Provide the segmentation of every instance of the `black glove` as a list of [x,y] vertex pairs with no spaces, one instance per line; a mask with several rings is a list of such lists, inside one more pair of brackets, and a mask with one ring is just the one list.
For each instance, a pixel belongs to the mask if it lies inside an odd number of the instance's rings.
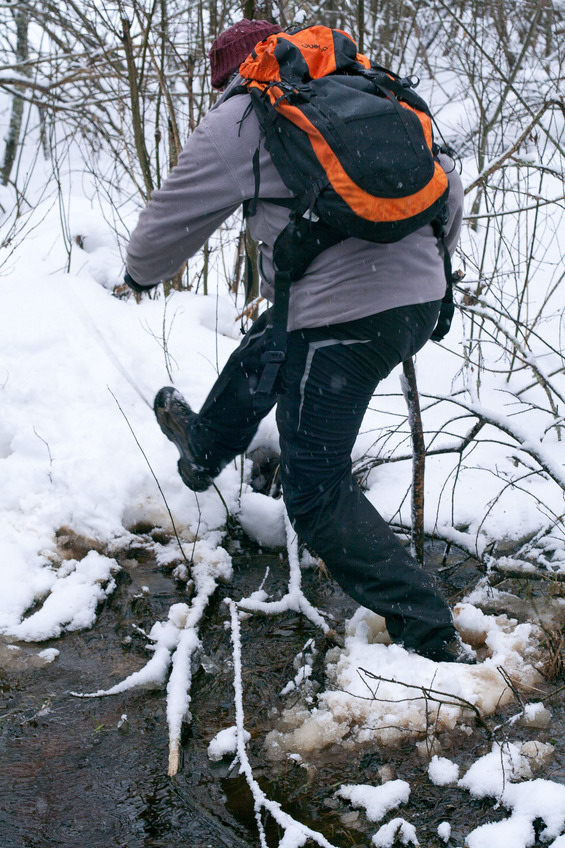
[[124,283],[135,292],[139,294],[142,294],[149,291],[154,288],[156,284],[151,285],[147,286],[142,286],[135,281],[126,270],[124,277]]

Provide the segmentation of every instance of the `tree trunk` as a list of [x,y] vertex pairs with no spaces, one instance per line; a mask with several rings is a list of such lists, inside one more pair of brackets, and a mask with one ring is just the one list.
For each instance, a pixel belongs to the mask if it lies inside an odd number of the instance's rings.
[[144,130],[144,123],[142,117],[137,74],[130,28],[130,21],[123,15],[122,20],[122,34],[121,39],[124,45],[126,58],[131,107],[131,115],[136,149],[145,185],[145,200],[149,199],[154,187],[151,172],[150,162],[145,143]]
[[[5,141],[4,158],[0,175],[2,184],[6,186],[9,182],[18,149],[25,104],[24,99],[16,94],[13,99],[8,132]],[[25,10],[13,10],[16,26],[16,60],[18,64],[26,62],[29,57],[28,30],[28,16]],[[23,73],[29,73],[23,68]]]
[[424,560],[424,485],[425,457],[426,453],[416,376],[413,361],[411,357],[403,363],[403,375],[401,379],[403,393],[408,407],[408,415],[411,433],[413,453],[412,494],[412,533],[411,544],[413,555],[422,565]]

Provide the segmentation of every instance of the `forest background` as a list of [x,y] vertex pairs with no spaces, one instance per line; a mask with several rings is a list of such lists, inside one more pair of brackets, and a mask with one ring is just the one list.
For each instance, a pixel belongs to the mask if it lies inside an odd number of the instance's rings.
[[[561,3],[446,2],[305,3],[300,10],[301,18],[343,28],[358,39],[360,50],[408,76],[421,77],[420,91],[431,102],[440,135],[458,154],[466,191],[465,233],[455,267],[460,269],[457,303],[459,316],[444,362],[453,378],[449,401],[426,392],[428,458],[449,455],[434,530],[441,537],[448,522],[465,531],[457,540],[480,557],[497,545],[487,528],[500,502],[511,496],[529,515],[510,535],[528,542],[517,558],[530,556],[534,529],[544,550],[561,547],[563,472],[552,463],[552,444],[561,445],[564,389],[561,350],[561,289],[563,282],[563,138],[564,10]],[[138,210],[173,167],[184,142],[218,95],[210,87],[206,55],[215,36],[242,15],[278,19],[283,26],[291,24],[298,11],[292,4],[140,2],[127,3],[3,3],[0,7],[0,87],[7,130],[1,166],[2,264],[6,269],[16,249],[50,204],[60,212],[60,234],[69,267],[76,247],[93,251],[93,241],[71,224],[69,177],[78,170],[92,207],[99,209],[122,252],[135,219],[131,208]],[[244,234],[240,222],[231,220],[166,287],[207,294],[219,288],[241,306],[245,290]],[[472,464],[498,479],[485,485],[489,496],[471,521],[452,512],[444,522],[439,515],[456,502],[458,489],[478,474],[460,472]],[[366,477],[377,464],[406,460],[405,441],[386,432],[378,438],[357,471]],[[103,285],[119,290],[121,271],[118,261]],[[417,526],[421,548],[424,521],[422,504],[409,521]],[[507,462],[500,462],[497,444],[512,445]],[[539,478],[552,480],[549,487],[539,485]]]

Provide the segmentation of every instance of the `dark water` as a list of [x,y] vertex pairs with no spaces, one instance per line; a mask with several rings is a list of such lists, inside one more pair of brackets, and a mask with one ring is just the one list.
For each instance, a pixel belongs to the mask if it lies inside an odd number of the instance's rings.
[[[181,767],[176,778],[167,777],[168,748],[164,690],[134,690],[112,697],[92,699],[72,698],[70,691],[90,692],[113,685],[148,661],[147,640],[134,629],[134,624],[148,630],[156,620],[165,620],[170,604],[186,599],[183,585],[156,569],[150,557],[139,555],[136,565],[129,563],[120,576],[117,590],[103,607],[93,629],[39,645],[20,644],[19,652],[0,651],[3,660],[0,676],[0,848],[165,848],[215,848],[259,845],[250,794],[244,779],[226,762],[211,763],[206,754],[209,741],[222,728],[234,724],[231,654],[224,595],[242,596],[259,587],[267,565],[271,571],[269,589],[284,588],[286,569],[279,556],[256,553],[234,558],[236,573],[231,587],[221,587],[202,628],[203,656],[194,677],[191,707],[193,718],[184,735]],[[380,784],[379,770],[386,764],[412,785],[411,803],[398,812],[415,824],[421,844],[431,848],[444,844],[437,837],[437,824],[448,819],[463,842],[463,835],[479,824],[506,815],[493,810],[490,802],[473,802],[461,790],[433,787],[426,777],[426,764],[411,744],[397,750],[325,751],[306,769],[295,763],[274,764],[266,759],[262,741],[275,722],[273,711],[284,706],[278,692],[294,675],[292,661],[309,637],[316,636],[321,655],[313,675],[323,682],[322,655],[326,644],[308,623],[291,613],[272,619],[254,617],[242,624],[246,727],[251,732],[250,757],[255,776],[270,798],[282,802],[285,810],[322,833],[337,846],[368,845],[377,828],[333,796],[341,782]],[[327,578],[313,570],[304,573],[304,589],[312,602],[332,611],[338,628],[355,607]],[[453,739],[453,757],[464,752],[477,757],[491,748],[483,733],[478,732],[471,737]],[[38,669],[37,653],[49,646],[61,651],[55,661]],[[265,821],[269,846],[277,846],[281,835],[272,821]],[[463,569],[461,583],[474,578]],[[143,594],[140,586],[149,586],[150,594]],[[561,753],[555,764],[557,781]]]

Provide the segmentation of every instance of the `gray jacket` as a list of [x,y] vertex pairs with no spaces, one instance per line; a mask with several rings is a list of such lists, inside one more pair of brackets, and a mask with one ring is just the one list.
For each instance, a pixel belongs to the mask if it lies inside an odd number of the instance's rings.
[[[224,101],[210,111],[189,138],[173,171],[142,212],[127,249],[127,271],[138,284],[147,286],[169,278],[200,249],[209,237],[243,202],[253,197],[255,188],[252,160],[259,142],[259,125],[247,95],[238,95]],[[288,329],[322,326],[360,318],[396,307],[441,299],[446,288],[442,256],[430,225],[393,244],[380,244],[349,238],[319,255],[309,267],[305,276],[291,286]],[[256,215],[249,219],[250,234],[259,242],[261,291],[268,300],[273,301],[273,277],[272,250],[276,238],[288,221],[289,210],[260,200]],[[450,215],[446,230],[446,242],[451,255],[459,239],[463,205],[463,191],[461,181],[450,159],[444,157],[442,163],[448,174],[450,187],[449,202]],[[282,181],[262,143],[260,149],[260,198],[286,198],[292,196]]]

